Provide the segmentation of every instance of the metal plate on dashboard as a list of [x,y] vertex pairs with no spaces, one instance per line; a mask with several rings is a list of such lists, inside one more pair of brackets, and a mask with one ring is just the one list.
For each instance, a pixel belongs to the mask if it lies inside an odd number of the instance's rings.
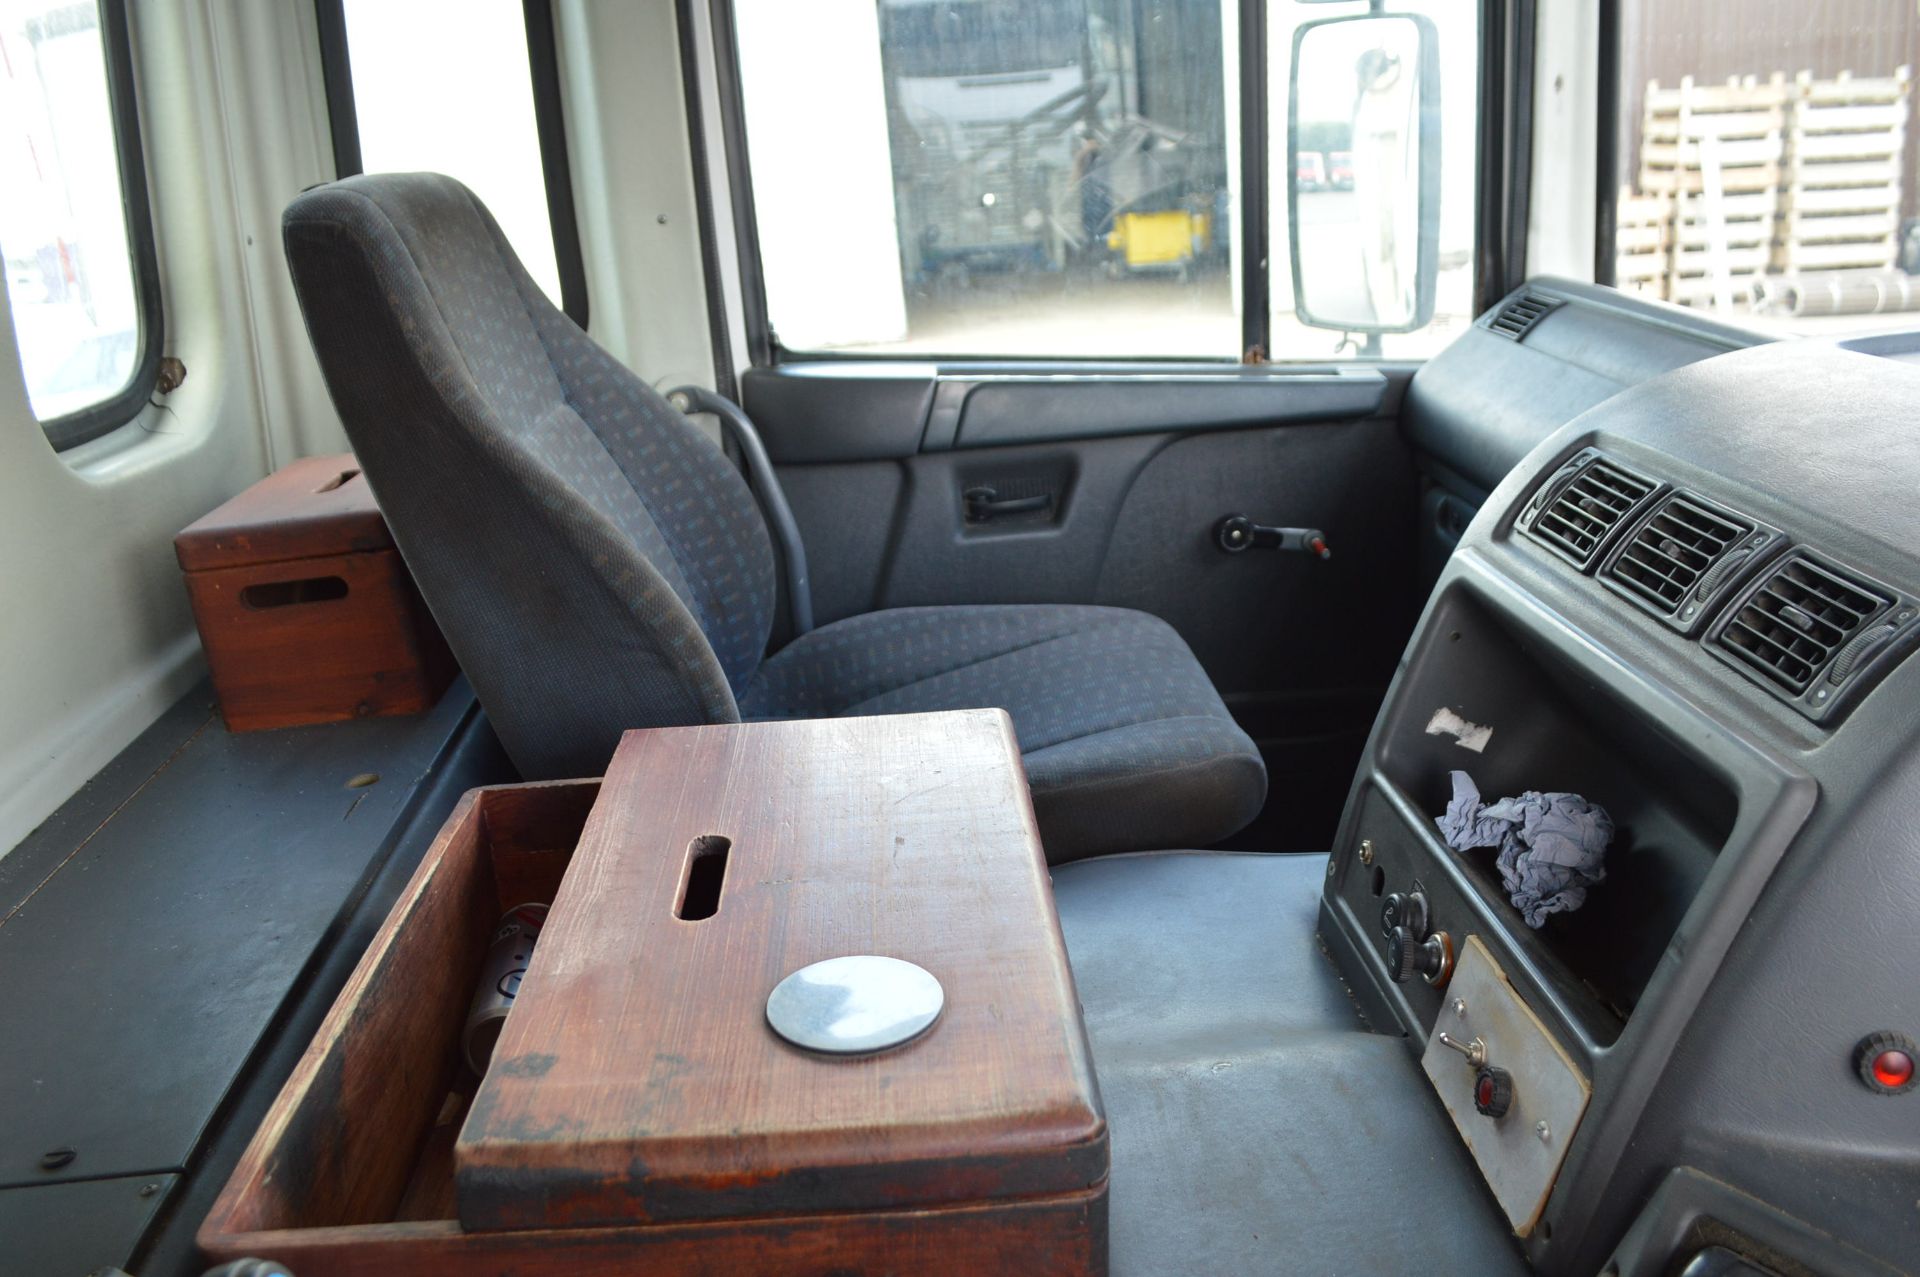
[[[1422,1065],[1518,1236],[1527,1237],[1537,1222],[1589,1100],[1590,1084],[1508,981],[1490,951],[1477,936],[1468,936],[1422,1059]],[[1462,1043],[1483,1043],[1487,1063],[1509,1071],[1513,1080],[1513,1101],[1505,1116],[1496,1119],[1477,1112],[1474,1102],[1475,1066],[1463,1054],[1438,1040],[1443,1033]]]

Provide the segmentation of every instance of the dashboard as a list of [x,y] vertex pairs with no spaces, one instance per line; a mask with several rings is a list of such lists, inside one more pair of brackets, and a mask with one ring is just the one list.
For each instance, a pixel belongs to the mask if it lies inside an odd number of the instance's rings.
[[[1920,1247],[1920,1093],[1875,1062],[1912,1056],[1920,1029],[1920,741],[1920,429],[1919,341],[1768,343],[1545,280],[1516,295],[1417,376],[1408,394],[1409,430],[1439,479],[1466,492],[1522,449],[1489,489],[1446,564],[1377,722],[1345,808],[1320,929],[1371,1021],[1404,1032],[1533,1263],[1541,1272],[1659,1272],[1679,1244],[1711,1242],[1775,1271],[1906,1271]],[[1537,791],[1580,793],[1611,813],[1616,833],[1584,906],[1529,927],[1510,902],[1490,850],[1451,851],[1436,827],[1460,770],[1490,799]]]

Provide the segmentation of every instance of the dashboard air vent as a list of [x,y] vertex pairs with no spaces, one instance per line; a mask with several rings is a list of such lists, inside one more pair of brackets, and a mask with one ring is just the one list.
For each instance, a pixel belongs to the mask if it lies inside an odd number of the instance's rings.
[[1655,489],[1655,484],[1602,459],[1585,466],[1553,496],[1535,517],[1529,531],[1583,569],[1592,563],[1609,533],[1623,522]]
[[1864,632],[1875,617],[1891,606],[1894,601],[1877,589],[1817,562],[1803,552],[1794,552],[1773,568],[1726,622],[1718,635],[1717,646],[1767,682],[1796,697],[1805,691],[1843,648]]
[[1491,331],[1516,341],[1520,340],[1549,313],[1561,304],[1560,300],[1529,292],[1523,292],[1504,303],[1486,324]]
[[1665,615],[1673,615],[1704,576],[1716,587],[1727,577],[1720,565],[1733,563],[1734,551],[1750,552],[1743,542],[1754,530],[1753,524],[1732,520],[1684,494],[1672,494],[1630,538],[1608,568],[1607,575]]

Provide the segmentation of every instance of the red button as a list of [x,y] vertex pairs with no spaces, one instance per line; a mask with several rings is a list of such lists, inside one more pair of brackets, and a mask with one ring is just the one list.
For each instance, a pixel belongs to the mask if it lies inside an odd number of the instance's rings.
[[1881,1052],[1872,1062],[1871,1069],[1876,1082],[1890,1089],[1903,1087],[1912,1079],[1914,1071],[1914,1061],[1906,1052],[1892,1049]]

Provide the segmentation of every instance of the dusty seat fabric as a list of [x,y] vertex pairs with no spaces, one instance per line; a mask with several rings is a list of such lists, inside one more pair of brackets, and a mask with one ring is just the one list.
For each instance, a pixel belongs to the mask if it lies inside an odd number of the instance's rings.
[[1133,610],[1084,606],[1016,605],[893,609],[850,618],[805,635],[766,661],[741,696],[740,710],[747,719],[903,713],[973,706],[1005,707],[1014,720],[1048,856],[1054,862],[1105,852],[1216,841],[1240,829],[1257,814],[1267,783],[1261,760],[1178,635],[1164,621]]
[[1034,606],[897,610],[856,617],[822,629],[766,659],[775,606],[774,547],[751,491],[714,443],[556,309],[527,275],[486,208],[457,181],[430,173],[359,176],[306,191],[288,206],[282,228],[296,290],[329,391],[403,555],[515,764],[528,779],[599,774],[625,728],[998,706],[1010,712],[1022,740],[1049,857],[1216,841],[1250,821],[1265,795],[1265,774],[1253,743],[1237,729],[1186,645],[1163,623],[1127,610]]

